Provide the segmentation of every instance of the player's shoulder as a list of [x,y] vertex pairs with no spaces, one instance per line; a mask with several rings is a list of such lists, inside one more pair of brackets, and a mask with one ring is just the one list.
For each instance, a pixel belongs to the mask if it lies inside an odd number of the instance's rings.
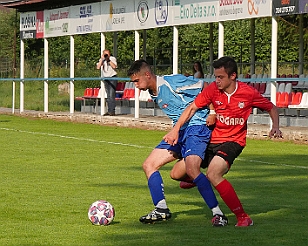
[[238,81],[237,80],[238,88],[240,89],[249,91],[254,92],[255,90],[253,87],[244,82]]
[[245,86],[243,87],[248,86],[250,86],[248,84],[239,80],[235,81],[237,82],[239,86]]

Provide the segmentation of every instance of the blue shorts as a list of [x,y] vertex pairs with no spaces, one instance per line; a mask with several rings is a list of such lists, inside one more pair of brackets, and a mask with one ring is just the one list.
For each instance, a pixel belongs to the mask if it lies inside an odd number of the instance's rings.
[[210,140],[211,134],[211,130],[205,125],[197,125],[189,126],[183,130],[179,130],[179,137],[178,142],[175,146],[170,145],[163,140],[155,147],[161,149],[167,149],[176,153],[179,158],[184,158],[190,155],[198,155],[203,161],[205,154],[206,150]]

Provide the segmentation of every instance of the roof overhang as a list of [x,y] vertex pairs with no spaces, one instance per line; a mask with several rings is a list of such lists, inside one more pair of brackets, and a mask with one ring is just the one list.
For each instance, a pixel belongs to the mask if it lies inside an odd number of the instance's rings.
[[99,2],[102,0],[65,0],[67,1],[59,0],[0,0],[0,5],[4,6],[4,7],[16,9],[20,12],[36,11],[40,11],[46,9],[50,9],[63,7],[80,4],[91,3],[95,2]]

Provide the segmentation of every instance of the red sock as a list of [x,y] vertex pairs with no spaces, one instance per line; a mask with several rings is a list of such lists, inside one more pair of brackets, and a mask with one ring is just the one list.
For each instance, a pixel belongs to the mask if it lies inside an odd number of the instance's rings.
[[234,189],[230,183],[225,179],[225,180],[220,183],[215,187],[218,192],[225,203],[229,208],[236,216],[237,217],[244,217],[248,215],[245,213],[240,201]]

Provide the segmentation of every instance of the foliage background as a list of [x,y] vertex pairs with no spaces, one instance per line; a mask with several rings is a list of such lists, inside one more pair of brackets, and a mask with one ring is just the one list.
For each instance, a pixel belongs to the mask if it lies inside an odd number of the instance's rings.
[[[198,59],[203,65],[205,73],[210,73],[209,52],[210,25],[213,25],[214,34],[213,35],[214,59],[217,58],[218,36],[218,23],[178,26],[179,34],[179,73],[192,73],[192,63]],[[146,59],[154,65],[155,72],[159,74],[172,73],[172,59],[173,31],[172,27],[163,27],[140,32],[140,51],[146,50],[146,54],[141,53],[141,57]],[[300,15],[278,17],[279,32],[278,43],[278,58],[279,64],[278,73],[298,73],[299,41],[299,21]],[[1,77],[13,77],[14,55],[16,53],[16,63],[19,64],[19,15],[13,11],[2,11],[0,17],[0,62]],[[254,73],[250,71],[251,31],[251,24],[250,20],[225,21],[225,55],[233,56],[238,63],[242,73]],[[100,74],[94,67],[100,56],[100,33],[75,36],[75,77],[96,77]],[[255,42],[256,46],[255,55],[256,73],[269,73],[271,56],[271,17],[255,19]],[[50,77],[69,77],[69,48],[70,44],[68,36],[53,38],[48,38],[49,48]],[[26,71],[25,77],[43,77],[43,39],[30,39],[25,41]],[[126,77],[126,70],[134,59],[134,31],[117,32],[118,42],[117,58],[119,65],[119,77]],[[304,38],[305,62],[307,59],[307,31],[308,15],[302,15],[304,24]],[[114,33],[106,33],[106,47],[113,52],[113,39]],[[85,81],[83,85],[95,86],[95,81]],[[14,44],[15,28],[17,28],[16,49],[15,53]],[[9,61],[4,69],[3,60]],[[17,65],[16,72],[17,77],[19,69]],[[146,37],[146,48],[143,42]],[[306,71],[308,66],[304,66]]]

